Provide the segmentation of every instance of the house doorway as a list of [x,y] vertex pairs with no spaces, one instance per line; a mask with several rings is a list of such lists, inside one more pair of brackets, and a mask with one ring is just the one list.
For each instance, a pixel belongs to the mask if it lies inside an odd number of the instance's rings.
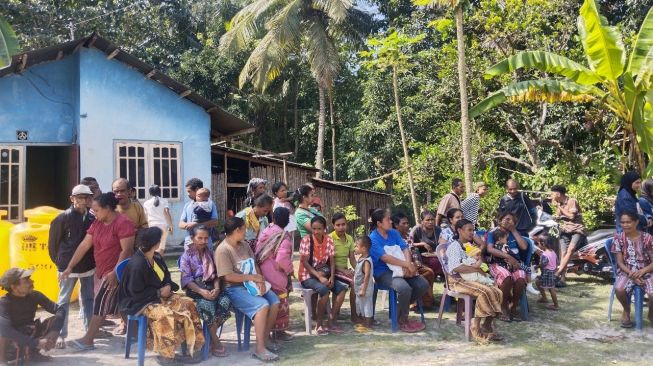
[[40,206],[50,206],[65,210],[70,204],[69,198],[72,187],[79,183],[79,162],[78,145],[60,146],[28,146],[25,149],[25,191],[24,208],[32,208]]

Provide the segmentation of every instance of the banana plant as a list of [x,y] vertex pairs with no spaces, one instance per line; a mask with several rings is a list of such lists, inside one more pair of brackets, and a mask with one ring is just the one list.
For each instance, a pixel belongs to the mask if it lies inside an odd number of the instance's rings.
[[17,38],[11,27],[7,21],[0,16],[0,70],[10,66],[11,64],[11,56],[19,52],[19,48]]
[[650,177],[653,172],[653,164],[646,165],[643,153],[647,156],[649,162],[653,162],[653,9],[649,10],[634,42],[631,53],[628,58],[620,35],[615,27],[610,26],[605,18],[600,15],[595,0],[585,0],[579,11],[578,30],[588,65],[583,65],[560,55],[544,51],[524,51],[502,60],[486,71],[485,77],[489,79],[501,75],[511,73],[519,69],[538,70],[556,77],[549,79],[527,80],[514,83],[494,92],[471,109],[469,117],[474,118],[491,109],[505,102],[519,103],[524,102],[571,102],[578,103],[591,102],[602,108],[610,111],[621,121],[624,132],[624,140],[623,151],[629,153],[629,163]]

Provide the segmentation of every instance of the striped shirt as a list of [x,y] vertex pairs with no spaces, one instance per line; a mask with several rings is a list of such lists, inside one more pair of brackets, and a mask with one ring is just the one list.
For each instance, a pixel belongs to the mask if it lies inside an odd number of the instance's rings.
[[461,205],[461,209],[463,212],[465,218],[470,221],[476,225],[479,216],[480,204],[480,197],[478,193],[470,193],[465,200],[462,201]]

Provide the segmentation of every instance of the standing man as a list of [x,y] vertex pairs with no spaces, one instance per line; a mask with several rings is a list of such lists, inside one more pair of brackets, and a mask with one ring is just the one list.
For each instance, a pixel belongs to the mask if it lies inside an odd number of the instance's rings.
[[134,224],[136,230],[147,228],[148,226],[147,216],[143,207],[140,203],[132,201],[131,196],[132,189],[131,184],[126,178],[117,178],[112,184],[112,190],[116,198],[119,202],[117,207],[117,211],[127,216]]
[[463,181],[459,178],[454,178],[452,181],[452,191],[444,196],[441,200],[438,206],[436,214],[436,221],[435,223],[437,227],[449,224],[447,219],[446,214],[449,209],[454,208],[461,209],[461,202],[460,198],[464,192],[465,189]]
[[566,196],[566,187],[561,185],[554,185],[551,189],[550,198],[557,204],[557,208],[554,219],[561,221],[561,227],[559,240],[560,250],[560,259],[559,266],[555,273],[556,275],[561,277],[562,284],[565,283],[567,269],[567,265],[574,251],[586,241],[586,237],[584,225],[580,207],[576,199]]
[[[0,364],[4,365],[10,362],[22,360],[36,362],[50,361],[52,357],[41,354],[39,350],[49,350],[54,347],[57,337],[61,331],[66,314],[66,310],[53,302],[40,292],[34,290],[34,284],[30,277],[33,271],[17,268],[9,268],[0,279],[0,287],[4,288],[8,293],[0,299]],[[38,307],[54,315],[44,321],[35,318]],[[17,365],[23,362],[16,362]]]
[[[87,230],[96,217],[89,211],[93,194],[90,188],[81,184],[74,187],[70,196],[71,206],[55,218],[50,226],[48,246],[50,258],[55,263],[59,273],[65,271],[75,251],[86,235]],[[78,279],[81,285],[80,302],[83,312],[83,322],[87,330],[93,311],[95,263],[92,251],[88,251],[74,268],[68,279],[64,281],[59,275],[59,294],[57,303],[68,315],[70,298]],[[56,346],[58,348],[65,348],[65,339],[67,335],[68,316],[66,316]]]
[[[196,194],[199,189],[203,187],[203,182],[197,178],[192,178],[186,183],[185,187],[190,201],[185,204],[178,224],[179,228],[188,231],[195,227],[198,223],[193,221],[193,215],[194,205],[196,198]],[[218,216],[217,207],[211,199],[211,204],[212,208],[211,213],[211,219],[202,223],[202,226],[209,228],[215,228],[218,224]],[[185,245],[190,243],[190,235],[187,235],[185,239]],[[212,244],[210,241],[209,246],[212,250]]]
[[535,206],[531,201],[527,194],[519,190],[519,186],[516,180],[510,178],[506,183],[506,189],[507,193],[501,199],[499,203],[498,214],[501,215],[508,212],[512,213],[515,217],[517,221],[515,226],[517,231],[524,237],[529,237],[528,232],[534,227],[535,223],[536,211]]
[[84,177],[80,182],[80,183],[89,187],[93,194],[93,198],[97,198],[100,194],[101,196],[102,192],[96,179],[97,178],[91,177]]
[[488,188],[485,182],[481,182],[474,183],[474,193],[470,193],[461,203],[461,209],[463,212],[465,218],[473,223],[478,228],[477,222],[478,222],[479,215],[482,211],[481,206],[481,199],[487,194]]

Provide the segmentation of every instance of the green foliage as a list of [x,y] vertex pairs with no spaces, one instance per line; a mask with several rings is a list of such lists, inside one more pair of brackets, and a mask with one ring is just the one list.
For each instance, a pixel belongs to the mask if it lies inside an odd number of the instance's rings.
[[608,176],[594,177],[584,175],[577,178],[575,183],[568,185],[568,195],[577,199],[581,206],[584,222],[587,230],[594,230],[606,222],[606,218],[610,216],[613,206],[613,202],[609,199],[614,196],[615,191],[614,186],[610,181]]
[[11,56],[19,52],[19,48],[17,39],[15,34],[8,22],[0,16],[0,69],[3,69],[11,64]]

